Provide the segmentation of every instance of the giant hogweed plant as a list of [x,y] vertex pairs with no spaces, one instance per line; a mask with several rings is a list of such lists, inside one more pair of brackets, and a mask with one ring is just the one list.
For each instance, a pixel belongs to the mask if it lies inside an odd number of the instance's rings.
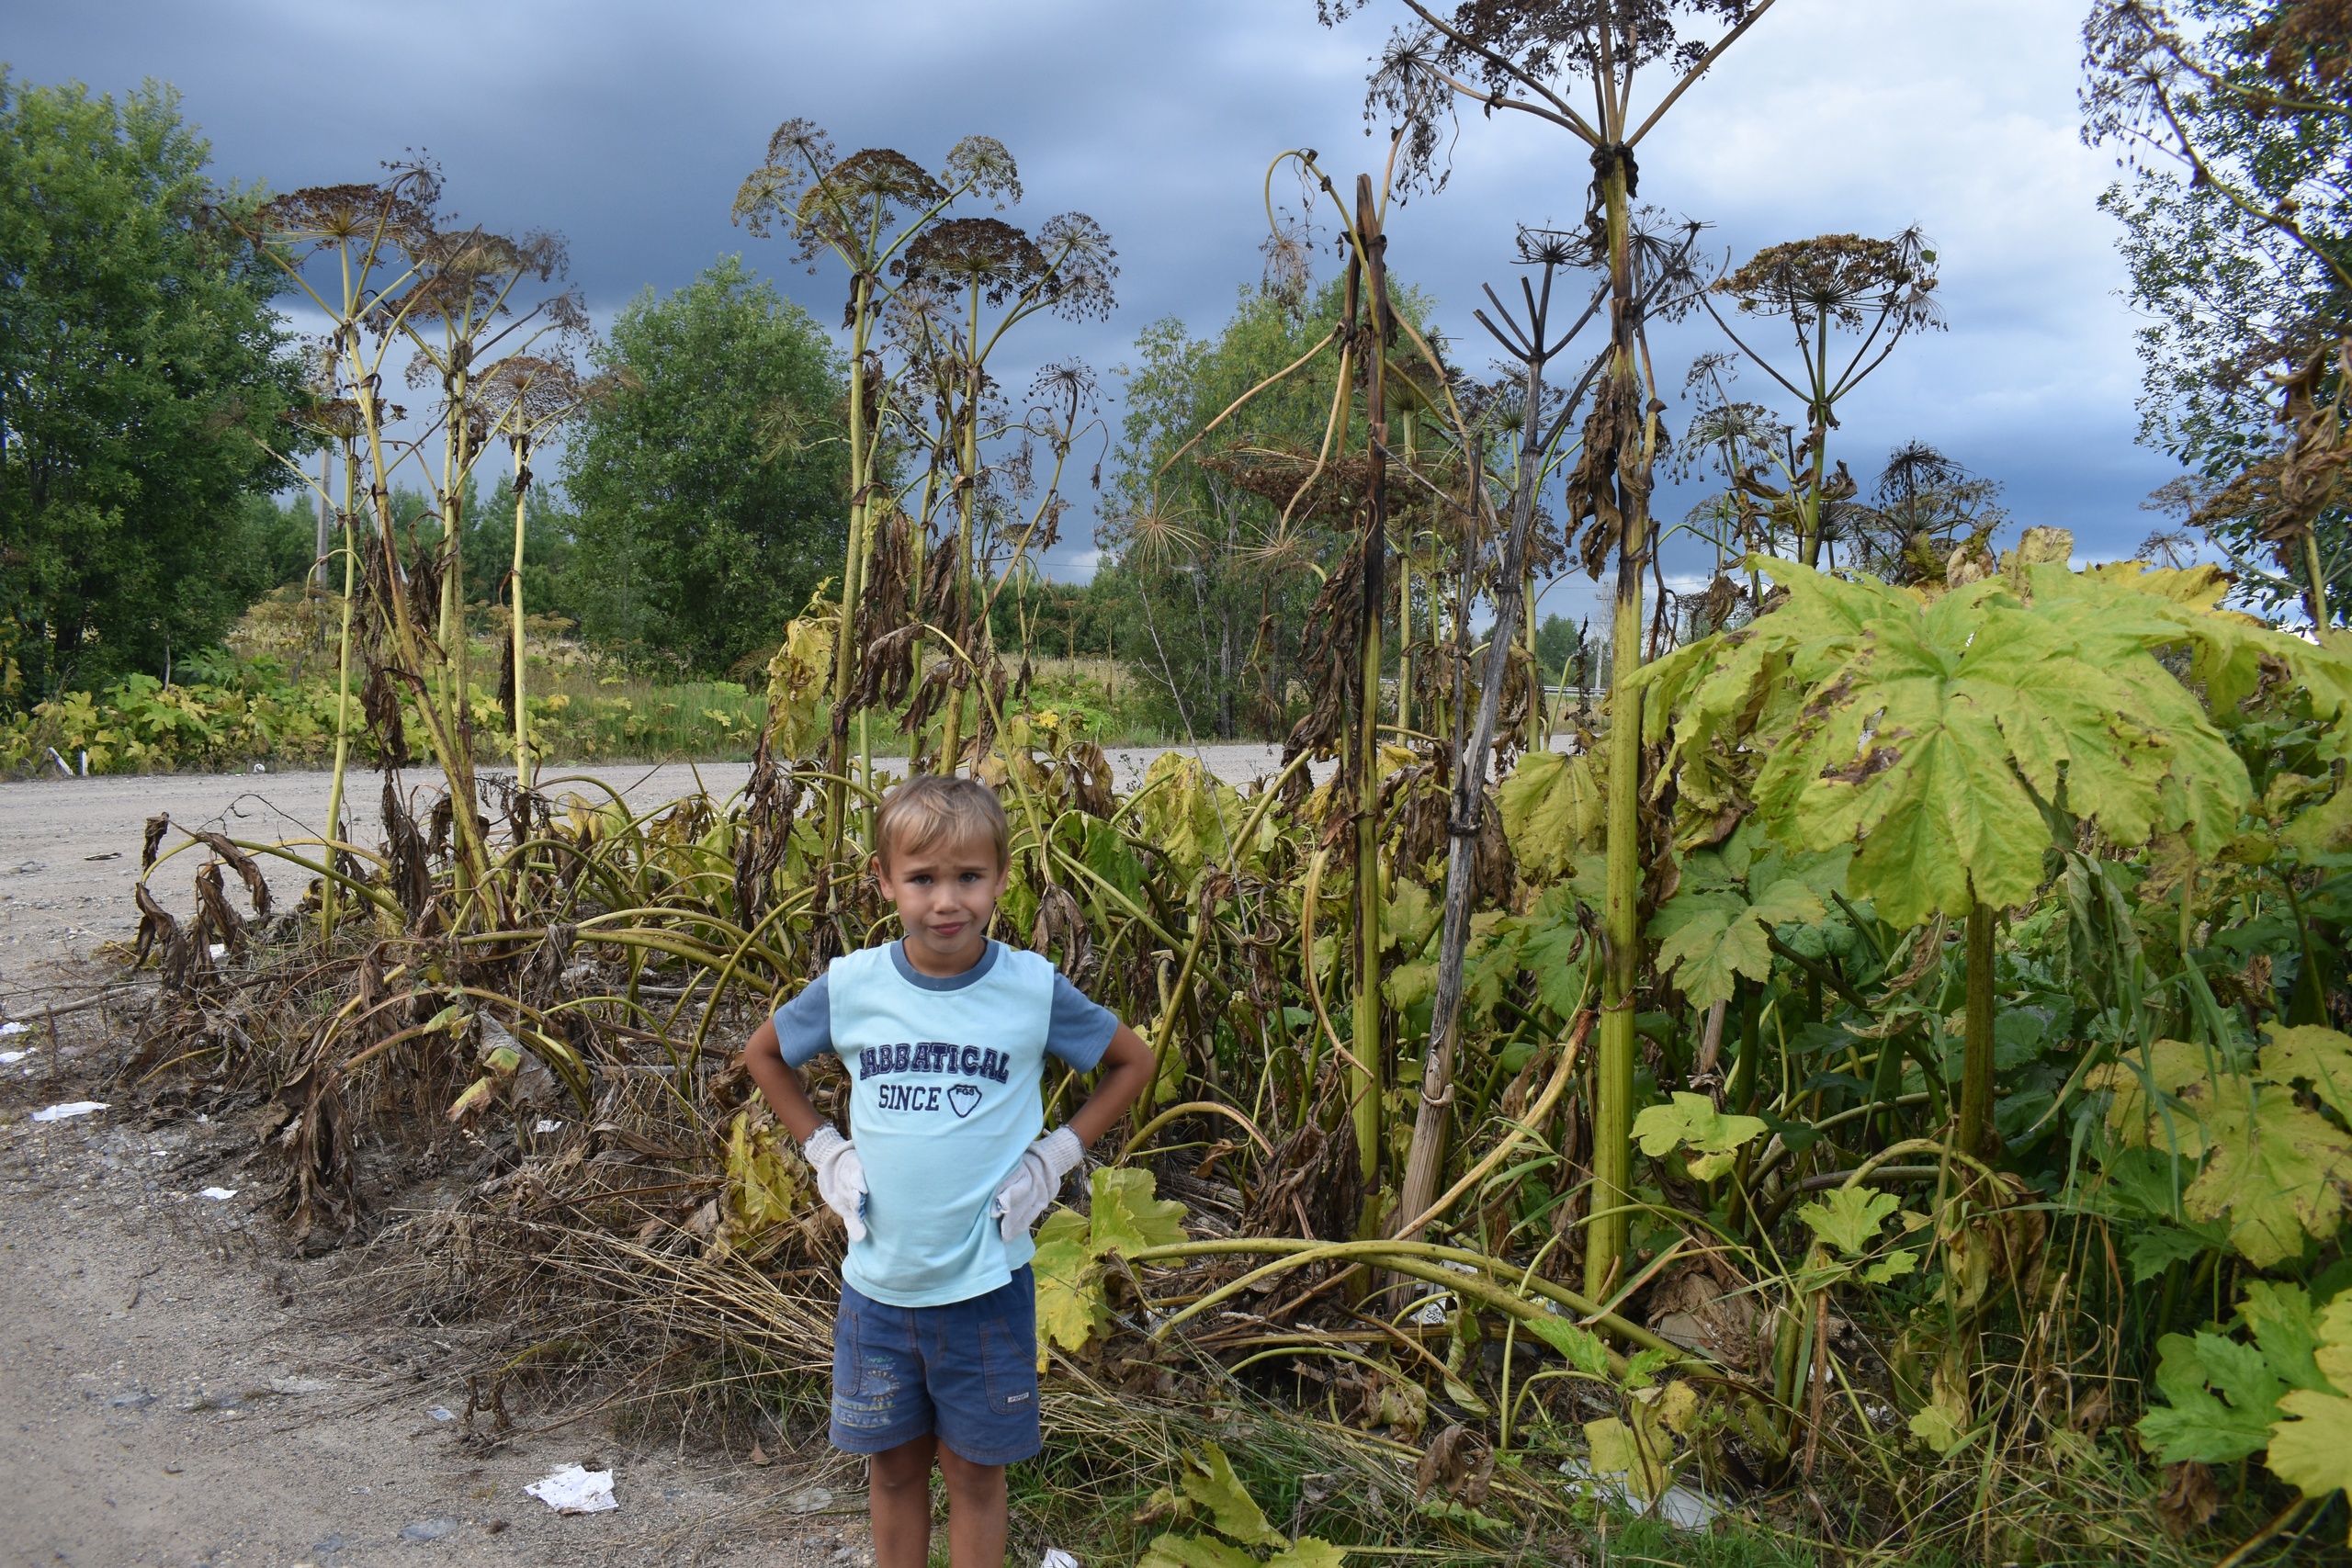
[[[2352,700],[2352,662],[2217,606],[2227,583],[2215,570],[2150,571],[2135,561],[2078,573],[2065,565],[2072,539],[2058,530],[2030,530],[2005,572],[1938,594],[1820,575],[1788,562],[1754,562],[1790,591],[1789,604],[1741,630],[1676,651],[1640,676],[1653,719],[1665,730],[1688,843],[1752,810],[1789,849],[1819,852],[1854,846],[1845,890],[1900,931],[1939,915],[1967,921],[1973,991],[1955,1146],[1973,1154],[1985,1131],[1993,1066],[1992,929],[1996,909],[2030,902],[2043,881],[2045,856],[2086,826],[2113,845],[2136,850],[2159,834],[2208,861],[2233,841],[2253,797],[2249,774],[2221,727],[2264,680],[2265,661],[2307,684],[2331,724]],[[2158,657],[2170,652],[2188,659],[2187,682]],[[1690,918],[1668,903],[1658,917],[1671,926]]]
[[[2190,953],[2199,866],[2268,872],[2301,923],[2296,880],[2340,854],[2345,804],[2326,773],[2342,762],[2352,663],[2219,605],[2229,581],[2214,570],[2151,570],[2135,562],[2076,572],[2065,566],[2071,540],[2037,529],[1996,576],[1943,592],[1819,576],[1792,563],[1752,561],[1787,587],[1787,603],[1745,629],[1670,654],[1642,675],[1679,794],[1683,886],[1654,919],[1661,966],[1695,1002],[1768,977],[1776,954],[1805,962],[1782,936],[1822,914],[1816,887],[1861,922],[1894,935],[1952,918],[1967,925],[1959,1095],[1937,1157],[1968,1187],[1993,1182],[2008,1137],[2030,1142],[2074,1102],[2075,1138],[2098,1161],[2094,1211],[2150,1223],[2129,1249],[2136,1280],[2222,1249],[2256,1269],[2293,1266],[2335,1239],[2352,1151],[2341,1113],[2352,1042],[2326,1028],[2278,1026],[2257,1054],[2237,1008],[2223,1009]],[[2179,889],[2184,1040],[2152,1036],[2156,999],[2138,999],[2061,1083],[2022,1094],[1995,1131],[1995,1076],[2011,1021],[1997,1011],[1993,931],[1997,911],[2064,898],[2072,920],[2094,927],[2115,883],[2084,845],[2108,855],[2151,853]],[[2238,1351],[2210,1336],[2166,1337],[2156,1382],[2172,1401],[2142,1427],[2172,1462],[2240,1458],[2260,1448],[2278,1412],[2234,1382],[2229,1438],[2214,1436],[2217,1402],[2201,1389]],[[1939,1447],[1959,1447],[1969,1427],[1965,1371],[1945,1359],[1913,1428]],[[1882,1047],[1864,1105],[1894,1109],[1915,1075],[1894,1043],[1905,1026],[1899,1010],[1871,1029]],[[2297,694],[2292,770],[2266,766],[2259,791],[2245,753],[2267,758],[2283,728],[2249,711],[2282,685]],[[2278,1472],[2315,1501],[2342,1482],[2311,1460],[2312,1427],[2297,1423]],[[2335,1389],[2310,1373],[2311,1419],[2333,1419]],[[1748,1109],[1755,1083],[1744,1059],[1731,1098]],[[1947,1298],[1962,1277],[1963,1245],[1946,1272]]]
[[[1596,581],[1612,553],[1617,575],[1611,610],[1611,713],[1618,716],[1640,701],[1627,683],[1643,660],[1643,578],[1657,547],[1648,508],[1655,465],[1664,446],[1639,273],[1634,204],[1639,193],[1638,146],[1720,57],[1768,13],[1772,0],[1547,0],[1444,6],[1402,0],[1409,19],[1394,33],[1371,84],[1371,104],[1397,111],[1407,129],[1408,182],[1442,187],[1441,149],[1450,142],[1442,122],[1460,103],[1525,117],[1566,133],[1589,152],[1587,224],[1608,276],[1610,354],[1600,376],[1566,490],[1571,525],[1585,531],[1584,557]],[[1642,961],[1639,724],[1612,721],[1607,732],[1610,814],[1603,920],[1607,939],[1595,1127],[1597,1216],[1585,1236],[1586,1286],[1598,1295],[1622,1280],[1633,1213],[1630,1168],[1635,1048],[1634,999]],[[1359,7],[1346,0],[1318,0],[1318,16],[1333,25]],[[1636,91],[1663,76],[1669,85],[1645,107]],[[1446,1093],[1442,1084],[1424,1083],[1424,1098]],[[1718,28],[1710,40],[1690,34]]]

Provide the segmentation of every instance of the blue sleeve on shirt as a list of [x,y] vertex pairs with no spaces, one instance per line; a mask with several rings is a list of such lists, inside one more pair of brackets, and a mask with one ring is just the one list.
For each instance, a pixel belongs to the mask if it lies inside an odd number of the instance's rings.
[[773,1021],[785,1064],[797,1070],[816,1056],[833,1052],[828,976],[820,975],[775,1013]]
[[1115,1015],[1080,992],[1066,976],[1056,973],[1046,1050],[1077,1072],[1089,1072],[1098,1065],[1119,1024]]

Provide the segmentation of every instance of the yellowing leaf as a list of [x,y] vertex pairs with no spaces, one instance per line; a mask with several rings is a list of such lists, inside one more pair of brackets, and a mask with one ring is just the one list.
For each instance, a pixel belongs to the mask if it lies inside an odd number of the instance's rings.
[[1589,1446],[1590,1466],[1595,1474],[1625,1476],[1628,1489],[1645,1499],[1657,1499],[1671,1483],[1671,1468],[1657,1450],[1657,1439],[1645,1443],[1632,1427],[1611,1416],[1586,1423],[1583,1428]]
[[2315,1367],[2335,1389],[2352,1396],[2352,1294],[2339,1294],[2322,1315],[2318,1327]]
[[477,1080],[459,1095],[450,1107],[447,1117],[453,1123],[488,1104],[501,1088],[501,1079],[492,1077],[486,1077]]
[[1434,994],[1438,967],[1434,962],[1416,961],[1397,965],[1383,981],[1383,993],[1391,1007],[1400,1010],[1409,1009]]
[[[2317,1359],[2310,1370],[2325,1377],[2314,1387],[2309,1380],[2277,1400],[2280,1418],[2268,1428],[2266,1464],[2275,1474],[2299,1487],[2306,1497],[2316,1497],[2352,1485],[2352,1295],[2338,1295],[2314,1326]],[[2308,1318],[2308,1304],[2301,1291],[2292,1286],[2278,1288],[2262,1304],[2273,1320]],[[2279,1358],[2267,1342],[2264,1348],[2275,1363]]]
[[1126,1168],[1096,1169],[1091,1176],[1091,1221],[1090,1250],[1097,1258],[1114,1249],[1129,1255],[1153,1247],[1175,1245],[1184,1239],[1182,1220],[1185,1211],[1182,1202],[1154,1199],[1154,1179],[1148,1170]]
[[2334,1030],[2317,1026],[2273,1026],[2266,1031],[2269,1042],[2258,1055],[2261,1075],[2276,1083],[2306,1082],[2314,1095],[2341,1113],[2352,1113],[2352,1039]]
[[2268,1267],[2301,1252],[2305,1234],[2323,1240],[2335,1232],[2340,1217],[2339,1180],[2352,1175],[2352,1142],[2315,1112],[2301,1108],[2286,1088],[2229,1077],[2218,1085],[2203,1121],[2212,1157],[2202,1174],[2183,1193],[2183,1208],[2193,1220],[2228,1220],[2231,1245],[2256,1267]]
[[1573,1368],[1594,1376],[1605,1376],[1609,1369],[1609,1356],[1605,1347],[1597,1336],[1562,1316],[1546,1313],[1544,1316],[1527,1319],[1523,1325],[1560,1352]]
[[1835,1189],[1822,1201],[1808,1202],[1798,1209],[1796,1217],[1822,1239],[1849,1257],[1859,1256],[1875,1245],[1882,1222],[1900,1205],[1896,1196],[1856,1186]]
[[1163,1534],[1154,1539],[1137,1568],[1257,1568],[1257,1560],[1241,1549],[1208,1537]]
[[2118,1061],[2097,1067],[2085,1078],[2087,1088],[2115,1091],[2108,1111],[2108,1122],[2128,1146],[2150,1146],[2194,1154],[2202,1147],[2197,1115],[2165,1100],[2190,1085],[2203,1083],[2216,1065],[2210,1050],[2193,1043],[2166,1039],[2154,1041],[2143,1051],[2127,1051]]
[[1723,1154],[1735,1150],[1766,1132],[1767,1124],[1758,1118],[1720,1112],[1707,1096],[1676,1090],[1669,1104],[1645,1107],[1636,1117],[1632,1131],[1645,1155],[1657,1157],[1685,1145],[1707,1154]]
[[1942,1404],[1931,1403],[1914,1414],[1906,1423],[1906,1429],[1940,1457],[1948,1457],[1966,1443],[1968,1437],[1966,1429],[1955,1423],[1950,1412]]
[[1052,1210],[1037,1231],[1033,1265],[1038,1316],[1040,1367],[1047,1342],[1073,1350],[1083,1348],[1110,1318],[1101,1285],[1101,1258],[1114,1249],[1126,1254],[1182,1240],[1182,1203],[1153,1198],[1154,1179],[1147,1169],[1099,1169],[1091,1174],[1091,1219],[1065,1207]]
[[1205,1442],[1200,1450],[1182,1455],[1180,1487],[1195,1506],[1206,1511],[1216,1531],[1243,1544],[1284,1547],[1289,1542],[1269,1524],[1263,1513],[1236,1476],[1226,1455],[1215,1442]]
[[1735,1169],[1738,1157],[1736,1150],[1726,1150],[1719,1153],[1690,1156],[1685,1159],[1686,1169],[1692,1179],[1704,1182],[1713,1182]]
[[1931,1378],[1929,1400],[1906,1423],[1908,1430],[1940,1457],[1948,1458],[1970,1442],[1973,1418],[1967,1394],[1965,1375],[1957,1372],[1949,1360],[1938,1366]]
[[1442,1379],[1446,1400],[1476,1417],[1483,1419],[1489,1412],[1489,1407],[1468,1385],[1451,1373],[1445,1373]]
[[739,1112],[730,1125],[725,1158],[727,1185],[721,1209],[722,1224],[714,1239],[717,1253],[744,1252],[754,1261],[782,1241],[781,1228],[800,1218],[809,1208],[812,1185],[808,1168],[771,1126],[752,1133],[749,1112]]
[[2339,787],[2332,796],[2316,806],[2304,808],[2278,836],[2297,852],[2307,862],[2320,854],[2340,853],[2352,846],[2352,787]]
[[1165,852],[1188,879],[1208,861],[1227,861],[1227,832],[1238,829],[1247,815],[1238,792],[1216,780],[1194,758],[1171,750],[1153,761],[1134,797],[1136,816],[1147,837]]
[[779,754],[789,759],[813,755],[829,730],[827,694],[833,669],[835,616],[798,618],[788,623],[784,640],[768,664],[768,702],[774,746]]
[[1089,1222],[1069,1209],[1057,1209],[1047,1216],[1038,1232],[1033,1266],[1042,1365],[1046,1340],[1070,1350],[1082,1349],[1107,1317],[1098,1278],[1099,1271],[1088,1244]]
[[1369,1424],[1375,1427],[1385,1425],[1392,1428],[1392,1435],[1406,1440],[1417,1437],[1427,1421],[1429,1393],[1416,1382],[1393,1376],[1381,1376],[1373,1401]]
[[2266,1463],[2270,1472],[2300,1488],[2306,1496],[2319,1496],[2352,1485],[2352,1399],[2340,1394],[2301,1390],[2289,1393],[2278,1403],[2286,1418],[2271,1427]]
[[[2352,663],[2302,643],[2299,653],[2274,646],[2278,634],[2241,625],[2165,579],[2070,572],[2063,562],[2032,563],[2024,552],[2012,573],[1974,582],[1929,601],[1866,578],[1844,580],[1761,557],[1755,561],[1790,591],[1787,604],[1735,634],[1692,645],[1635,676],[1675,717],[1671,762],[1702,797],[1715,789],[1713,750],[1758,711],[1765,759],[1754,799],[1785,842],[1818,850],[1856,844],[1849,886],[1894,925],[1915,925],[1938,909],[1959,916],[1975,902],[2022,903],[2035,892],[2050,832],[2041,806],[2059,806],[2130,846],[2160,829],[2183,832],[2199,855],[2211,855],[2233,832],[2251,793],[2245,769],[2192,691],[2155,658],[2158,649],[2189,648],[2217,708],[2245,695],[2262,657],[2290,660],[2329,684],[2321,705],[2340,712],[2336,684],[2352,694]],[[1801,703],[1774,706],[1776,692],[1802,691]]]
[[1880,1262],[1863,1270],[1862,1278],[1871,1284],[1887,1284],[1895,1279],[1916,1272],[1919,1255],[1909,1249],[1898,1249],[1890,1253]]
[[1384,951],[1396,951],[1408,958],[1419,953],[1438,927],[1442,915],[1428,890],[1409,878],[1399,876],[1394,885],[1391,897],[1382,913],[1382,943]]
[[1696,1388],[1688,1382],[1678,1380],[1667,1385],[1653,1408],[1657,1420],[1670,1430],[1688,1437],[1692,1433],[1702,1404],[1702,1397]]
[[1348,1549],[1315,1537],[1302,1537],[1287,1548],[1270,1556],[1266,1561],[1265,1568],[1340,1568]]
[[1549,881],[1567,873],[1577,852],[1599,844],[1605,832],[1605,795],[1589,758],[1545,750],[1524,754],[1498,791],[1505,836],[1522,874],[1536,881]]

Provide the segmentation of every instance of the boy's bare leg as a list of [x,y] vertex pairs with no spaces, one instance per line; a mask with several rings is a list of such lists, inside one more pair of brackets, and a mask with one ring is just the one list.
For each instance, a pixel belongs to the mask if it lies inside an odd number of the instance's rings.
[[[930,1478],[935,1457],[948,1459],[933,1435],[926,1434],[869,1458],[869,1504],[871,1533],[876,1568],[928,1568],[931,1527]],[[998,1527],[1001,1558],[1002,1525]],[[951,1545],[957,1540],[951,1525]],[[951,1491],[955,1471],[949,1470]]]
[[1005,1465],[979,1465],[963,1459],[943,1444],[936,1452],[950,1499],[949,1534],[951,1568],[1003,1568],[1008,1529],[1008,1496]]

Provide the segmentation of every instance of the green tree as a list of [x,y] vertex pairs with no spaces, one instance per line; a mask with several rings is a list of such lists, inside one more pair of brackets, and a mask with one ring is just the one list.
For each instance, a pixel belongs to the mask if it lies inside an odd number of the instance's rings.
[[1536,657],[1546,683],[1558,684],[1564,678],[1564,670],[1572,678],[1577,672],[1569,668],[1577,659],[1583,647],[1583,628],[1578,623],[1554,614],[1546,615],[1536,632],[1534,642]]
[[2346,452],[2339,434],[2344,362],[2352,331],[2352,19],[2341,7],[2308,0],[2100,0],[2086,21],[2086,140],[2115,143],[2130,155],[2133,177],[2107,190],[2100,206],[2121,221],[2132,299],[2151,318],[2139,334],[2143,370],[2142,440],[2181,459],[2191,477],[2171,492],[2239,570],[2242,592],[2267,609],[2303,599],[2306,613],[2352,602],[2352,508],[2339,482]]
[[[1284,522],[1277,501],[1300,482],[1318,448],[1332,400],[1335,362],[1319,362],[1261,394],[1205,440],[1193,440],[1236,400],[1329,336],[1341,310],[1341,287],[1334,281],[1307,298],[1272,288],[1243,288],[1232,316],[1213,338],[1193,338],[1182,321],[1167,318],[1144,329],[1125,389],[1125,417],[1106,483],[1114,497],[1103,536],[1111,573],[1096,581],[1126,590],[1117,620],[1119,654],[1159,698],[1160,720],[1173,732],[1207,737],[1278,736],[1287,728],[1289,685],[1300,677],[1306,615],[1328,567],[1341,551],[1341,517],[1323,514],[1320,491]],[[1409,321],[1425,321],[1430,303],[1413,289],[1397,288],[1394,308]]]
[[840,357],[809,316],[730,257],[722,258],[686,287],[662,298],[649,290],[622,310],[596,362],[616,377],[617,390],[582,413],[564,457],[564,488],[577,513],[567,601],[590,637],[673,657],[699,671],[724,671],[751,651],[771,644],[839,559],[844,540],[840,504],[847,459],[840,421],[845,373]]
[[308,494],[273,496],[255,493],[246,496],[239,521],[241,525],[220,563],[221,573],[242,586],[229,597],[248,602],[271,589],[300,582],[311,571],[315,560],[315,505]]
[[[526,615],[551,614],[577,620],[580,577],[572,571],[574,519],[565,509],[565,497],[551,485],[536,481],[526,493],[525,559],[522,571]],[[469,558],[488,562],[511,560],[514,537],[514,499],[512,475],[501,475],[484,506],[466,512],[467,550]],[[499,601],[500,577],[487,571],[469,583],[469,599],[477,603]]]
[[249,198],[208,180],[209,145],[182,120],[175,94],[152,84],[119,101],[76,85],[27,86],[0,73],[0,632],[23,669],[15,701],[164,668],[172,649],[187,652],[219,638],[262,583],[242,544],[253,523],[247,508],[285,479],[255,438],[286,439],[277,416],[298,396],[300,369],[270,303],[280,283],[215,217]]

